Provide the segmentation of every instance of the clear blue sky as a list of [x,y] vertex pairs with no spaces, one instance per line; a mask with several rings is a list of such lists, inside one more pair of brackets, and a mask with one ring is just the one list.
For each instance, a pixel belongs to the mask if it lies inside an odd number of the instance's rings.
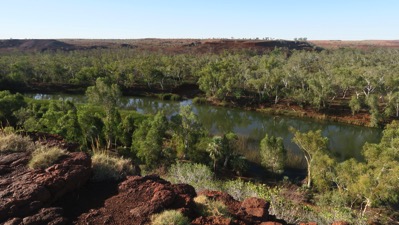
[[269,37],[287,39],[292,39],[296,37],[306,37],[313,40],[320,39],[362,40],[367,39],[399,39],[399,0],[226,0],[56,0],[0,0],[0,39],[19,38],[114,38],[119,39],[142,38],[232,38],[258,38]]

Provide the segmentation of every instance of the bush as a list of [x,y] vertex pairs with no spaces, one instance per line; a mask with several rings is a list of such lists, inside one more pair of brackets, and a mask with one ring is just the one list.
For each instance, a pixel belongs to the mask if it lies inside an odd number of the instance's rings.
[[196,97],[191,101],[195,104],[205,104],[206,102],[206,98],[198,97]]
[[228,208],[221,202],[212,200],[203,195],[201,195],[194,198],[194,201],[196,204],[197,209],[199,214],[203,216],[216,216],[229,217],[229,215]]
[[35,146],[34,144],[29,137],[24,136],[16,134],[8,129],[4,129],[0,130],[0,152],[8,151],[17,152],[29,151],[29,152],[34,150]]
[[29,163],[28,166],[33,169],[44,169],[52,165],[62,156],[66,155],[66,152],[58,147],[41,146],[32,152],[32,158]]
[[170,224],[177,225],[189,225],[190,223],[188,218],[184,216],[181,212],[174,210],[166,210],[161,213],[153,215],[151,221],[153,222],[150,224],[155,225],[172,225]]
[[93,175],[92,180],[94,181],[115,180],[119,180],[123,179],[127,175],[132,175],[134,171],[133,166],[131,161],[127,159],[124,159],[121,157],[112,156],[104,152],[98,151],[93,154],[92,159],[92,163]]
[[202,164],[182,163],[178,163],[171,166],[169,170],[167,178],[170,182],[175,183],[185,183],[193,186],[196,190],[198,192],[205,189],[214,190],[221,190],[219,183],[213,179],[214,175],[208,167]]

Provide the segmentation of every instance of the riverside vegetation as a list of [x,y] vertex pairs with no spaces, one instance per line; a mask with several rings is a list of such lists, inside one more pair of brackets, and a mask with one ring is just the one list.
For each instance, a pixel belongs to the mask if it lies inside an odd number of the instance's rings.
[[[399,189],[399,123],[395,120],[386,126],[380,144],[367,144],[363,147],[362,160],[350,159],[341,162],[328,151],[328,139],[322,137],[320,130],[303,133],[293,129],[293,142],[299,146],[307,163],[307,183],[302,185],[278,176],[284,169],[288,157],[280,138],[267,136],[261,141],[261,163],[279,182],[273,186],[239,180],[228,181],[220,175],[226,172],[244,174],[249,165],[248,161],[236,151],[237,136],[232,132],[213,137],[202,126],[189,106],[182,107],[177,115],[167,118],[162,111],[154,115],[142,115],[132,111],[118,109],[118,102],[123,90],[142,85],[151,88],[155,86],[160,90],[195,82],[208,97],[221,101],[238,101],[252,99],[257,104],[276,104],[283,101],[318,110],[329,110],[337,104],[351,109],[354,114],[366,110],[370,112],[370,125],[375,126],[398,116],[399,93],[396,72],[398,68],[397,50],[372,50],[365,52],[354,50],[342,50],[315,52],[287,52],[278,49],[266,55],[255,55],[247,53],[225,53],[221,55],[175,55],[144,53],[134,53],[122,49],[113,51],[102,50],[27,54],[11,53],[0,58],[2,84],[22,85],[65,84],[88,88],[86,92],[90,104],[74,104],[70,102],[35,100],[5,91],[0,92],[0,118],[3,124],[25,131],[58,134],[71,142],[79,143],[82,151],[91,151],[96,155],[95,149],[106,149],[97,153],[105,156],[118,155],[127,158],[151,171],[166,169],[165,177],[173,182],[183,182],[193,185],[197,190],[206,189],[224,190],[239,200],[248,196],[256,196],[270,200],[273,214],[289,222],[314,221],[324,224],[339,220],[362,224],[372,220],[387,224],[399,219],[396,211]],[[128,174],[131,169],[126,161],[102,159],[100,155],[97,161],[100,174],[113,179],[120,179],[120,174]],[[24,137],[2,130],[0,141],[1,152],[8,150],[7,143],[17,146],[24,142]],[[13,142],[9,138],[21,140]]]

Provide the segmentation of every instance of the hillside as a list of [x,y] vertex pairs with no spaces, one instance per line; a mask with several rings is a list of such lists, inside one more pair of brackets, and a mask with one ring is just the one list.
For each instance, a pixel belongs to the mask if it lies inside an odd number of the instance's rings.
[[306,42],[299,42],[280,40],[267,41],[261,40],[238,40],[216,39],[141,39],[119,40],[80,39],[64,39],[60,40],[42,39],[39,40],[35,39],[20,40],[16,39],[11,39],[9,40],[0,40],[0,52],[20,51],[25,52],[40,51],[54,51],[58,50],[65,51],[95,49],[108,49],[123,48],[136,49],[140,51],[158,52],[159,51],[167,53],[219,53],[225,51],[232,51],[251,50],[257,52],[265,52],[270,51],[277,47],[280,48],[286,48],[290,50],[314,50],[316,47]]

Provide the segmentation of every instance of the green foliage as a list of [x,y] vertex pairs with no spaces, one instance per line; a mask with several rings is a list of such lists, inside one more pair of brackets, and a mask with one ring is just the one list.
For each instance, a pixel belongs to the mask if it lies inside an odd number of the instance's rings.
[[350,101],[349,104],[350,109],[351,107],[352,115],[354,115],[361,110],[362,106],[361,101],[358,97],[354,96],[352,96]]
[[133,175],[134,172],[133,167],[131,160],[107,154],[106,151],[98,151],[98,150],[93,153],[92,158],[92,164],[93,176],[91,179],[94,181],[118,180],[122,179],[128,175]]
[[154,225],[189,225],[190,223],[189,219],[182,214],[181,212],[174,210],[166,210],[161,213],[158,214],[154,214],[151,218],[151,224]]
[[34,150],[35,146],[33,142],[29,137],[20,135],[15,133],[16,132],[12,130],[7,127],[6,128],[2,128],[0,131],[0,152],[10,151],[13,152],[30,152]]
[[327,153],[328,139],[321,136],[321,130],[314,131],[310,131],[306,133],[302,133],[294,128],[289,129],[294,133],[293,142],[298,145],[298,146],[302,151],[306,160],[307,164],[307,186],[311,188],[312,181],[318,168],[314,168],[315,161],[317,161]]
[[229,212],[227,207],[222,202],[218,201],[212,200],[203,195],[200,195],[196,197],[195,196],[194,201],[196,204],[197,209],[200,215],[207,217],[208,216],[214,216],[229,217]]
[[133,136],[133,140],[132,151],[137,154],[137,156],[147,167],[152,168],[158,167],[161,161],[168,162],[173,159],[167,157],[171,154],[168,154],[169,150],[163,147],[163,142],[168,126],[168,121],[162,111],[156,114],[152,120],[148,120],[142,123],[134,133]]
[[178,163],[172,165],[169,169],[167,178],[170,182],[175,183],[184,183],[192,185],[196,190],[198,192],[205,189],[218,190],[220,189],[219,184],[212,179],[214,179],[214,175],[210,169],[206,165],[194,163],[195,164],[187,163],[182,163],[178,162]]
[[14,112],[24,107],[26,107],[26,103],[22,95],[20,94],[12,94],[8,91],[0,91],[0,122],[4,124],[15,125],[17,121],[13,113]]
[[33,169],[44,169],[51,166],[52,165],[62,156],[66,155],[67,153],[63,150],[58,147],[40,146],[39,145],[32,153],[32,157],[30,161],[29,162],[28,166]]
[[273,136],[269,137],[266,133],[266,136],[261,140],[260,147],[261,164],[269,170],[274,173],[281,174],[284,170],[285,161],[287,157],[287,153],[285,148],[284,147],[282,138],[277,138]]
[[370,95],[366,100],[366,102],[370,109],[370,124],[368,124],[372,127],[378,127],[379,125],[381,115],[380,115],[378,103],[378,99],[376,95]]

